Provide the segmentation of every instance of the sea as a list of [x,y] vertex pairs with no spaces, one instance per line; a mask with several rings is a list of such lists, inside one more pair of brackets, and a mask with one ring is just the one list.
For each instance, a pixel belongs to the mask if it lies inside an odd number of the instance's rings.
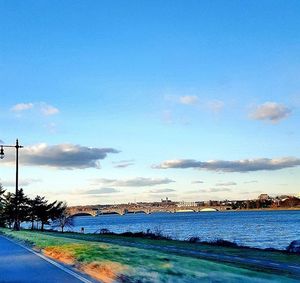
[[84,233],[98,233],[103,229],[107,229],[112,232],[118,233],[127,232],[137,232],[150,230],[152,232],[158,232],[173,239],[182,240],[187,240],[193,237],[198,237],[202,241],[214,241],[220,239],[227,240],[245,246],[260,248],[271,248],[284,250],[294,240],[300,240],[300,211],[294,210],[282,211],[284,210],[266,211],[243,211],[207,212],[158,213],[144,214],[144,213],[117,215],[84,216],[78,216],[74,217],[74,227],[70,229],[80,233],[84,227]]

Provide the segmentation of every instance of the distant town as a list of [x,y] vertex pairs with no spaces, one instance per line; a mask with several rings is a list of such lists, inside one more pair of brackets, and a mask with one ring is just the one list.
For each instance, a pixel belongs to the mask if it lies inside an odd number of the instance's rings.
[[103,205],[69,206],[68,211],[70,215],[90,215],[95,216],[109,214],[117,214],[122,215],[132,213],[144,213],[148,214],[158,212],[168,212],[172,213],[181,212],[190,212],[213,211],[247,210],[264,209],[300,209],[300,195],[295,196],[287,195],[272,197],[267,194],[260,194],[257,199],[247,200],[217,200],[201,201],[189,202],[183,201],[177,202],[173,201],[167,197],[158,202],[139,202],[123,204]]

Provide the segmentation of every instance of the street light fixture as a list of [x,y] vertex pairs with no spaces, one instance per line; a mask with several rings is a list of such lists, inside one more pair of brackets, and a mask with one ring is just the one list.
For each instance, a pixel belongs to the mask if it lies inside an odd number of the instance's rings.
[[18,196],[19,170],[19,149],[24,147],[20,145],[19,144],[18,139],[16,139],[16,144],[14,145],[0,145],[0,159],[3,159],[5,155],[4,152],[4,148],[15,148],[16,150],[16,174],[15,193],[15,213],[14,226],[14,230],[20,230],[20,226],[18,214],[18,202],[17,200]]
[[0,159],[3,159],[4,157],[4,150],[2,145],[1,144],[0,155]]

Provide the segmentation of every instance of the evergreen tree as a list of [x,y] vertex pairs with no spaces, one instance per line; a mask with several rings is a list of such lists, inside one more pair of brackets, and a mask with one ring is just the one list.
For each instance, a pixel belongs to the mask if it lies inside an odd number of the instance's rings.
[[3,227],[5,226],[4,207],[4,196],[5,190],[0,182],[0,226]]
[[12,199],[14,206],[14,230],[18,231],[19,229],[20,231],[20,224],[21,222],[29,220],[29,207],[28,203],[29,199],[28,198],[24,193],[23,189],[22,188],[18,190],[18,195],[12,194]]
[[42,210],[41,206],[46,205],[47,201],[46,202],[45,197],[42,197],[37,195],[34,199],[30,199],[28,200],[29,210],[29,219],[31,223],[31,230],[35,229],[34,228],[34,222],[38,220],[38,215],[41,210]]
[[45,225],[50,223],[50,221],[54,222],[59,219],[61,219],[63,225],[62,230],[71,223],[71,219],[66,219],[69,217],[66,213],[67,204],[60,201],[48,202],[45,197],[37,196],[33,199],[29,199],[24,193],[23,189],[19,189],[17,198],[15,194],[9,192],[5,192],[3,187],[0,183],[0,226],[7,226],[16,230],[20,230],[20,225],[22,222],[29,221],[31,222],[31,229],[34,229],[34,223],[37,222],[41,223],[41,230],[43,231]]
[[3,201],[4,205],[3,212],[3,216],[5,224],[6,225],[10,228],[12,228],[12,225],[14,221],[15,203],[14,204],[13,194],[9,192],[8,192],[4,195],[4,199]]
[[58,218],[63,214],[65,214],[66,208],[67,210],[67,206],[66,202],[58,201],[56,201],[50,211],[50,219],[53,221]]
[[45,225],[50,223],[49,221],[54,219],[55,217],[55,206],[57,205],[57,201],[51,202],[53,203],[48,203],[48,201],[44,201],[42,204],[37,207],[37,220],[41,222],[41,231],[44,231],[44,227]]

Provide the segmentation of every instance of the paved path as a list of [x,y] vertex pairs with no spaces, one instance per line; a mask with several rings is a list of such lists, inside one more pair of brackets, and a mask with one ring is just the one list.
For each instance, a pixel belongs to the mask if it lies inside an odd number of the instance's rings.
[[61,269],[57,266],[51,263],[28,250],[12,241],[0,236],[0,282],[3,283],[50,283],[80,283],[84,282],[86,283],[93,282],[70,270],[66,269],[67,271]]

